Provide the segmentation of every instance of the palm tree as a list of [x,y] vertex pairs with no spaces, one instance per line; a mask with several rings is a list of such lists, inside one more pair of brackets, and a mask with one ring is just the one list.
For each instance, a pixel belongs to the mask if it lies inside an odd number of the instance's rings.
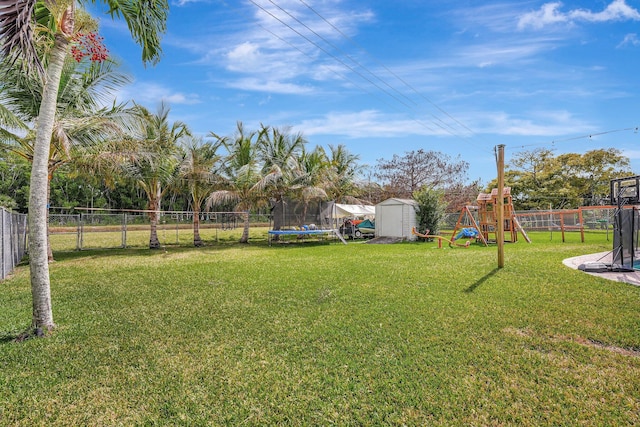
[[330,165],[330,176],[328,180],[326,189],[328,197],[338,203],[362,203],[356,196],[357,189],[356,180],[357,173],[363,168],[357,164],[359,156],[350,153],[344,145],[340,144],[336,146],[330,145],[329,146],[331,152],[328,160]]
[[233,203],[235,211],[245,211],[243,233],[240,239],[240,243],[248,243],[249,233],[249,210],[260,205],[265,202],[264,195],[258,185],[262,177],[258,160],[257,141],[258,134],[254,132],[245,133],[242,122],[237,122],[237,130],[233,139],[226,137],[221,137],[212,132],[208,135],[217,139],[218,143],[226,149],[227,153],[221,172],[222,182],[222,189],[213,192],[207,197],[206,207],[209,211],[215,206],[228,203]]
[[178,177],[185,188],[186,186],[192,199],[193,221],[194,246],[199,247],[203,244],[199,231],[200,221],[200,213],[203,203],[208,195],[214,191],[215,187],[219,182],[219,178],[216,169],[219,165],[220,157],[217,153],[219,145],[208,142],[203,142],[202,138],[190,138],[183,147],[184,155],[180,163],[178,170]]
[[325,151],[320,147],[316,147],[313,151],[307,152],[304,148],[297,160],[297,166],[294,170],[295,176],[291,183],[291,188],[297,198],[303,202],[303,211],[302,216],[304,222],[306,218],[309,203],[315,199],[327,200],[327,195],[325,188],[328,184],[328,180],[330,177],[329,163]]
[[[99,62],[77,62],[69,57],[63,67],[47,169],[47,202],[50,197],[50,182],[56,170],[74,159],[73,148],[94,146],[100,142],[118,135],[123,111],[123,106],[101,107],[100,103],[109,95],[113,95],[117,89],[129,81],[128,77],[117,70],[118,64],[110,60]],[[35,73],[26,74],[5,60],[0,63],[0,72],[5,77],[0,88],[6,106],[26,123],[36,122],[43,91],[43,82]],[[34,129],[29,129],[26,134],[22,135],[5,130],[6,142],[2,144],[13,152],[33,163],[36,134]],[[48,262],[54,261],[49,242],[47,246]]]
[[[39,109],[30,182],[29,217],[29,249],[33,313],[32,328],[34,332],[53,329],[55,325],[51,305],[50,283],[47,253],[47,192],[49,151],[54,124],[58,91],[64,62],[70,51],[70,43],[79,28],[75,28],[76,0],[23,0],[19,2],[12,0],[0,0],[0,38],[4,55],[13,58],[22,57],[25,63],[45,74],[42,101]],[[124,18],[133,37],[142,47],[142,58],[144,62],[156,62],[160,56],[160,34],[165,32],[168,9],[167,0],[131,0],[125,3],[114,0],[106,0],[111,16]],[[38,31],[42,30],[42,37],[50,42],[46,71],[39,60],[35,45],[34,28]]]
[[[257,148],[262,164],[262,178],[257,184],[261,191],[266,193],[273,206],[284,202],[285,198],[292,195],[292,191],[296,180],[299,176],[298,169],[299,165],[298,158],[302,152],[307,141],[300,133],[291,134],[289,128],[270,128],[263,125],[259,134]],[[281,228],[282,218],[274,217],[273,229],[277,230]]]
[[179,121],[169,123],[169,108],[163,101],[159,107],[157,113],[153,114],[138,104],[134,108],[140,121],[141,135],[133,141],[137,146],[136,152],[129,154],[129,160],[122,165],[125,175],[132,179],[141,190],[146,194],[148,201],[147,207],[150,220],[150,234],[149,249],[160,249],[160,242],[157,235],[157,228],[162,198],[174,182],[179,162],[178,153],[178,143],[183,136],[189,136],[190,132],[186,124]]
[[268,170],[274,166],[276,166],[282,170],[286,168],[289,162],[301,153],[307,141],[301,133],[291,134],[289,127],[281,128],[270,127],[262,125],[259,134],[257,149],[263,163],[264,170]]

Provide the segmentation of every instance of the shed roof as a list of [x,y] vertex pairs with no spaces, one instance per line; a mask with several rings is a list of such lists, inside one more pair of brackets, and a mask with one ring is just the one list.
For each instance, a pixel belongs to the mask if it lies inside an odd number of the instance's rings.
[[415,200],[411,199],[394,198],[390,198],[386,200],[379,203],[377,204],[380,205],[406,205],[417,206],[418,204]]

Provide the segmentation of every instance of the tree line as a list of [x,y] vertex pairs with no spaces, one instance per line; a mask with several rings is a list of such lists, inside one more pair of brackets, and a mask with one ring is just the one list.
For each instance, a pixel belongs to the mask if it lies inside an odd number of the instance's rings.
[[[510,187],[515,209],[520,210],[545,209],[565,209],[586,206],[610,205],[610,180],[617,178],[627,177],[635,175],[630,165],[629,159],[619,150],[614,148],[590,150],[583,154],[567,153],[556,155],[552,149],[540,148],[516,153],[509,164],[505,166],[505,185]],[[488,184],[489,188],[496,187],[497,179]]]

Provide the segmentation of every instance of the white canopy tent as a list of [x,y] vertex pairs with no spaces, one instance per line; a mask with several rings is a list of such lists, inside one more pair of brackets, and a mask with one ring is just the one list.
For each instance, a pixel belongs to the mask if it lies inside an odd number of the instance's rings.
[[372,220],[375,216],[375,206],[367,205],[336,204],[334,206],[334,213],[333,217],[337,219],[339,218],[354,217],[364,217]]

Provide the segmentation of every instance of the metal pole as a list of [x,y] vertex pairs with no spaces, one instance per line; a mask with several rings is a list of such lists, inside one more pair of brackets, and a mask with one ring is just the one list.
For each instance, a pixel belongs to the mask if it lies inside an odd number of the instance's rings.
[[127,214],[123,212],[122,217],[122,227],[121,246],[122,248],[126,248],[126,244],[127,238],[126,233],[127,235]]
[[498,183],[497,193],[498,193],[497,219],[496,230],[496,238],[498,250],[498,268],[504,268],[504,145],[497,145],[497,161]]
[[79,215],[78,226],[78,230],[77,249],[78,251],[82,250],[83,244],[83,236],[84,232],[83,227],[83,215],[81,212]]

